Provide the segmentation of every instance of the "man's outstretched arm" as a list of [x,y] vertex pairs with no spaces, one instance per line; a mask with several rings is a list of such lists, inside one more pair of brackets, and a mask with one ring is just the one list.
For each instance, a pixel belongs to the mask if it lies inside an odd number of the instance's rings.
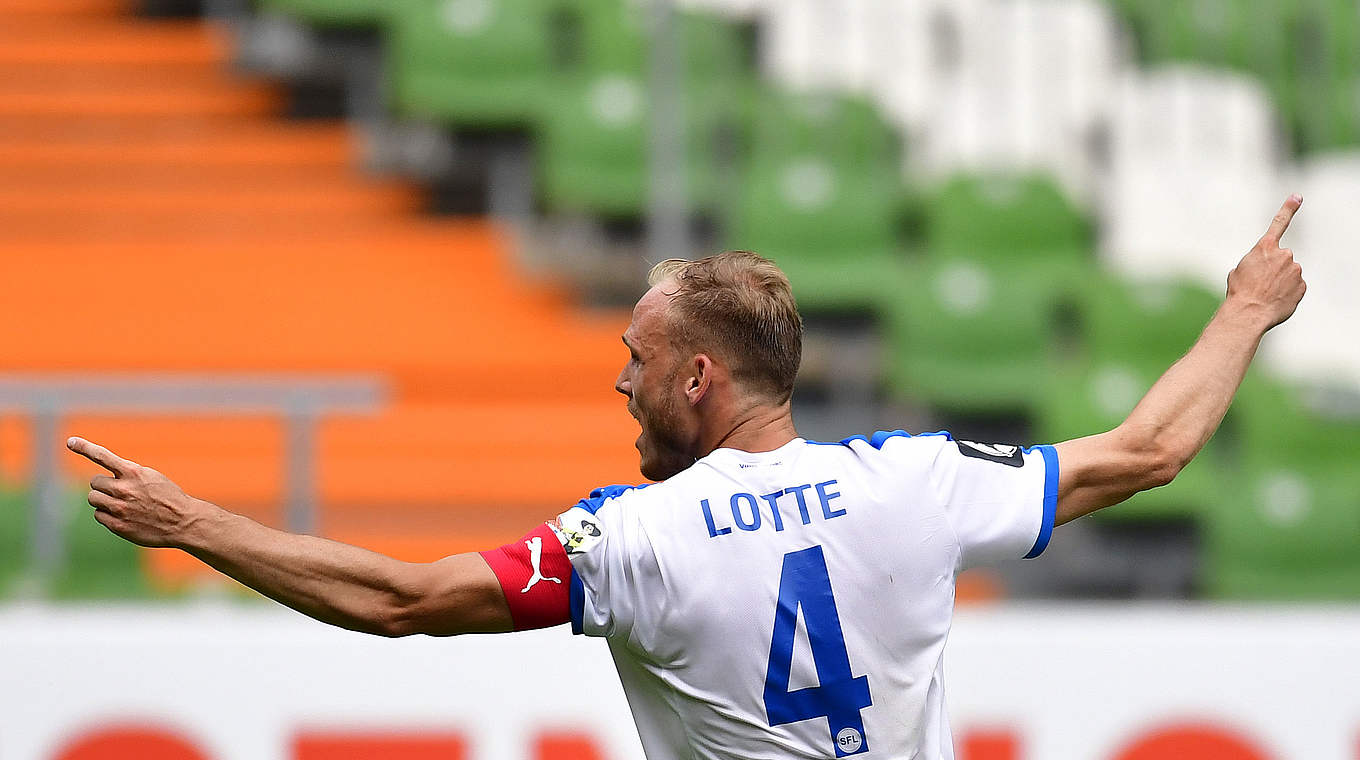
[[161,473],[122,458],[103,447],[80,438],[70,438],[67,447],[113,473],[93,477],[88,497],[97,521],[117,535],[140,546],[177,548],[188,552],[219,571],[277,601],[321,621],[356,631],[388,636],[422,633],[438,635],[512,630],[512,620],[501,585],[483,557],[476,553],[455,555],[432,563],[407,563],[357,547],[312,536],[290,534],[270,528],[189,495]]
[[1279,248],[1280,239],[1303,200],[1297,194],[1286,200],[1265,234],[1228,277],[1227,296],[1193,347],[1155,383],[1125,421],[1113,431],[1056,444],[1060,471],[1055,524],[1061,524],[1122,501],[1142,490],[1168,484],[1198,452],[1218,428],[1266,331],[1292,316],[1306,289],[1299,265],[1294,261],[1292,251]]

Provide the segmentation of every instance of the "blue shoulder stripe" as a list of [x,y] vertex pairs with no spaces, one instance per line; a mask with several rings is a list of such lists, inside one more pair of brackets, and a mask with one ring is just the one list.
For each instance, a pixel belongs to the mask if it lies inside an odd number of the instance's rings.
[[941,436],[953,441],[952,436],[948,431],[939,431],[926,433],[914,434],[899,429],[891,431],[876,431],[870,437],[861,434],[848,437],[838,442],[823,442],[810,440],[806,443],[817,445],[828,445],[832,446],[839,445],[849,446],[853,441],[862,441],[868,443],[875,449],[880,449],[889,440],[896,437],[904,437],[909,438],[918,437]]
[[631,490],[644,488],[652,484],[630,485],[614,484],[593,489],[587,498],[580,500],[576,506],[586,510],[593,515],[609,500],[617,497]]

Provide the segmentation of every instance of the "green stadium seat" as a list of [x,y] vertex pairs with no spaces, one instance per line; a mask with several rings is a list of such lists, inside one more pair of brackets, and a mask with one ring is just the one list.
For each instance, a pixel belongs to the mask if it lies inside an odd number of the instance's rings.
[[[636,218],[645,211],[649,190],[650,104],[648,78],[647,41],[639,8],[594,0],[583,17],[580,52],[568,71],[552,78],[550,95],[544,102],[540,135],[539,185],[546,204],[555,210],[592,213],[610,217]],[[693,13],[677,14],[681,60],[681,108],[684,120],[686,191],[692,208],[700,212],[718,209],[726,202],[724,168],[731,164],[745,128],[744,104],[751,88],[738,28],[717,17]]]
[[70,493],[67,504],[71,514],[65,530],[66,562],[54,579],[49,593],[57,599],[120,599],[143,598],[153,595],[143,564],[144,553],[131,543],[113,538],[106,529],[93,519],[92,511],[84,501],[83,494]]
[[977,257],[1000,261],[1031,260],[1038,258],[1081,259],[1088,256],[1094,245],[1091,224],[1086,215],[1072,205],[1054,181],[1042,174],[969,174],[952,177],[930,194],[924,210],[926,245],[933,255]]
[[1049,178],[1039,174],[963,174],[948,179],[926,197],[922,211],[927,261],[916,275],[912,298],[896,304],[891,337],[895,384],[902,392],[948,412],[1034,412],[1056,359],[1054,348],[1080,287],[1090,277],[1092,253],[1090,223]]
[[[1080,295],[1075,309],[1077,345],[1044,386],[1035,424],[1039,441],[1057,442],[1108,431],[1119,425],[1158,378],[1190,348],[1217,307],[1218,297],[1189,282],[1133,282],[1107,275],[1087,277],[1074,292]],[[1220,482],[1228,465],[1223,445],[1215,438],[1170,485],[1138,494],[1120,506],[1097,513],[1098,519],[1120,522],[1191,518],[1201,514],[1221,495]]]
[[375,28],[384,25],[393,14],[403,11],[403,0],[260,0],[259,9],[288,16],[315,26],[339,28]]
[[1083,282],[1080,291],[1079,320],[1078,331],[1082,349],[1091,360],[1132,362],[1160,372],[1185,353],[1198,337],[1217,309],[1221,298],[1197,284],[1187,281],[1136,281],[1103,274]]
[[1077,271],[1063,264],[1052,266],[1042,261],[1014,263],[953,256],[935,258],[915,270],[908,288],[894,300],[889,336],[893,386],[897,392],[951,413],[1033,412],[1043,390],[1049,385],[1054,363],[1054,338],[1060,332],[1066,300],[1079,279]]
[[1216,501],[1207,523],[1206,591],[1215,597],[1239,599],[1360,599],[1360,469],[1355,468],[1355,455],[1360,449],[1360,419],[1333,420],[1306,407],[1290,389],[1253,378],[1244,385],[1235,407],[1242,427],[1241,468],[1237,477],[1223,481],[1225,497]]
[[1115,5],[1133,32],[1146,62],[1200,62],[1253,74],[1266,84],[1299,149],[1306,152],[1360,144],[1360,16],[1353,0],[1262,0],[1253,2],[1212,0],[1117,0]]
[[1360,12],[1351,0],[1298,0],[1290,26],[1294,32],[1289,42],[1293,57],[1289,92],[1275,90],[1275,98],[1292,98],[1291,119],[1300,148],[1307,151],[1353,146],[1360,142]]
[[898,232],[906,195],[900,179],[897,142],[891,130],[867,102],[849,98],[767,91],[756,103],[752,139],[727,239],[728,247],[754,250],[775,259],[789,276],[801,306],[808,311],[874,311],[899,297],[908,283]]
[[392,105],[404,115],[460,126],[493,127],[529,126],[537,121],[545,100],[552,93],[554,23],[561,21],[562,6],[537,0],[407,0],[404,11],[396,15],[390,27]]
[[[63,505],[68,514],[64,527],[65,561],[43,591],[59,599],[110,599],[147,597],[151,592],[140,560],[141,551],[134,545],[111,537],[106,529],[96,523],[81,491],[67,494]],[[30,521],[34,505],[27,492],[15,489],[0,490],[0,599],[17,589],[30,573]]]
[[26,494],[21,491],[6,488],[0,490],[0,599],[10,590],[23,572],[29,559],[30,525],[31,508]]

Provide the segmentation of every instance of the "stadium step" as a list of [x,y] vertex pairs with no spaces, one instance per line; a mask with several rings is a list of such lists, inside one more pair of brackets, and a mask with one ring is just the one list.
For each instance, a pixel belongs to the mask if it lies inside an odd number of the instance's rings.
[[356,169],[344,165],[310,166],[257,164],[241,165],[218,162],[210,165],[198,167],[157,164],[96,163],[85,165],[7,167],[0,162],[0,182],[24,187],[30,194],[53,192],[65,193],[77,188],[87,191],[115,194],[131,191],[167,191],[201,194],[207,191],[265,189],[286,190],[299,194],[319,194],[350,184],[357,188],[368,190],[399,188],[402,195],[409,195],[409,187],[404,183],[395,183],[376,178],[363,178]]
[[40,63],[59,66],[75,63],[97,63],[107,65],[146,64],[223,65],[232,52],[229,32],[224,28],[194,21],[139,21],[92,19],[75,22],[67,18],[51,18],[16,15],[5,17],[5,23],[0,25],[0,65]]
[[131,0],[0,0],[0,16],[9,20],[19,17],[67,17],[86,18],[116,15],[130,13],[134,4]]
[[249,167],[264,166],[313,167],[352,165],[360,137],[351,129],[331,124],[284,126],[269,122],[239,122],[198,124],[178,130],[150,121],[137,123],[142,129],[131,127],[101,129],[96,125],[64,132],[22,133],[0,131],[0,172],[23,167],[50,168],[73,166],[210,168],[217,166]]
[[403,186],[345,186],[308,188],[303,191],[285,186],[247,187],[210,187],[211,194],[193,194],[205,188],[141,187],[133,185],[113,192],[106,188],[78,186],[47,193],[31,193],[26,188],[0,187],[0,203],[9,213],[40,214],[128,213],[157,212],[168,214],[199,214],[227,204],[240,212],[261,213],[305,213],[319,211],[342,213],[380,208],[390,211],[414,212],[418,208],[420,196],[416,189]]
[[75,118],[108,114],[133,117],[158,117],[171,114],[199,114],[207,116],[221,115],[266,114],[276,109],[282,101],[274,88],[255,86],[233,88],[203,84],[167,85],[155,83],[117,86],[101,86],[97,83],[61,86],[40,82],[11,82],[0,86],[0,116],[24,117],[35,114],[53,114]]

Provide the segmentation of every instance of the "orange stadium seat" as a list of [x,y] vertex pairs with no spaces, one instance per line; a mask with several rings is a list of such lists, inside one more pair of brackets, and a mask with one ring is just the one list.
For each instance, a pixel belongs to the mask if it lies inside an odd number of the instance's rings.
[[[618,338],[628,318],[619,312],[583,313],[560,287],[519,273],[505,232],[483,219],[438,220],[419,216],[420,193],[408,184],[366,177],[354,167],[359,138],[342,124],[278,120],[279,93],[229,73],[230,40],[225,30],[198,22],[134,20],[126,0],[0,0],[0,246],[7,250],[4,281],[7,312],[19,317],[0,330],[4,372],[30,373],[360,373],[384,379],[391,398],[375,414],[328,418],[317,429],[318,524],[324,534],[417,561],[500,544],[573,503],[595,485],[636,481],[635,425],[610,387],[624,355]],[[191,492],[280,525],[286,493],[286,432],[282,420],[265,416],[207,417],[80,414],[62,420],[62,435],[78,433],[173,476]],[[24,484],[33,457],[26,420],[4,416],[0,421],[0,483]],[[186,554],[147,552],[154,580],[172,587],[207,576]],[[67,457],[61,463],[74,484],[91,474],[89,465]]]

